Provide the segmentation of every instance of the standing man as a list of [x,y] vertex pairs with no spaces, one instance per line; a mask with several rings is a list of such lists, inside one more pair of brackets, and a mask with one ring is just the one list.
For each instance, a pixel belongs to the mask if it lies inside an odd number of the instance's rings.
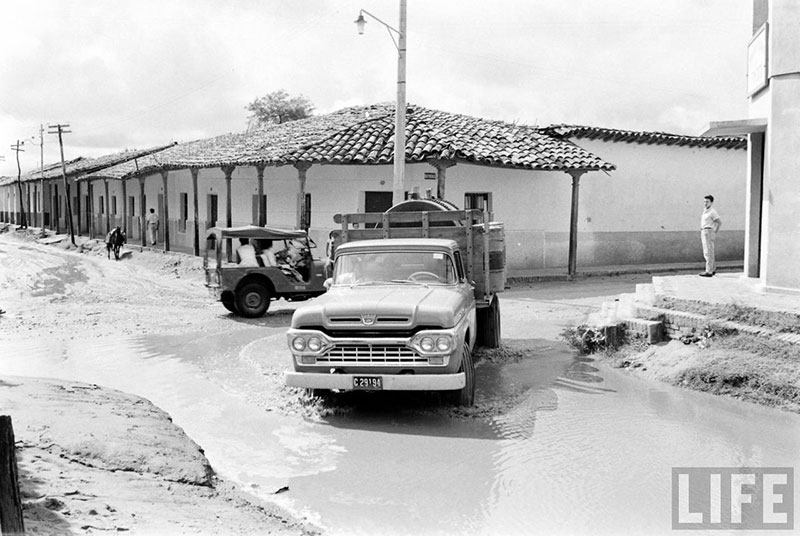
[[705,272],[698,274],[702,277],[712,277],[716,273],[715,250],[715,237],[721,225],[722,221],[715,209],[712,206],[714,199],[713,195],[706,195],[703,200],[704,206],[704,210],[701,216],[701,239],[703,250],[703,254],[706,261]]
[[149,239],[151,245],[155,245],[157,241],[157,232],[159,228],[159,218],[152,207],[146,219]]

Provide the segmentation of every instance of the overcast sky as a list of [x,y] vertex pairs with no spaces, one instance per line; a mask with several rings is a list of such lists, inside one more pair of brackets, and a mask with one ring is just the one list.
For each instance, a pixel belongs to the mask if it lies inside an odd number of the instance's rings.
[[[23,173],[39,166],[39,124],[69,123],[72,133],[65,136],[65,158],[91,157],[245,130],[248,114],[244,107],[257,97],[280,89],[307,97],[321,114],[347,106],[392,101],[396,99],[397,52],[385,28],[370,18],[364,35],[358,36],[354,22],[361,7],[396,28],[399,24],[399,0],[27,0],[3,3],[0,37],[0,157],[0,175],[17,176],[15,154],[10,145],[28,138],[20,158]],[[709,121],[745,118],[747,114],[746,85],[747,45],[751,35],[752,0],[408,0],[407,102],[454,113],[533,125],[572,124],[697,135]],[[57,136],[45,134],[45,165],[59,161]]]

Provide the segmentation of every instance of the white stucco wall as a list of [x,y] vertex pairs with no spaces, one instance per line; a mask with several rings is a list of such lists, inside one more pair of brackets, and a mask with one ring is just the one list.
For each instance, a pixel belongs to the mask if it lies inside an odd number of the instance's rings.
[[800,291],[800,272],[796,269],[800,261],[800,220],[797,216],[800,212],[800,190],[797,179],[800,174],[800,118],[800,34],[797,30],[800,25],[800,3],[783,0],[772,0],[769,5],[768,41],[769,45],[769,86],[751,99],[750,117],[768,117],[764,166],[762,206],[762,229],[760,277],[765,287],[775,289]]
[[[725,224],[718,240],[719,260],[739,260],[743,257],[747,152],[743,150],[709,149],[586,140],[574,142],[619,167],[614,173],[590,172],[581,177],[578,228],[578,267],[614,264],[637,264],[703,261],[699,238],[699,220],[704,195],[712,193]],[[511,271],[567,267],[572,177],[566,173],[492,168],[461,163],[446,170],[446,198],[461,208],[466,192],[492,192],[494,218],[506,225],[507,265]],[[335,213],[363,211],[363,191],[392,191],[392,166],[359,166],[313,165],[306,173],[306,193],[312,194],[311,236],[322,248],[329,231],[337,226],[332,219]],[[145,178],[146,212],[153,206],[162,218],[161,242],[168,224],[171,250],[190,252],[194,249],[194,197],[190,170],[170,171],[168,178],[169,222],[165,222],[157,197],[164,192],[160,173]],[[264,193],[267,197],[267,225],[294,228],[297,222],[298,171],[292,165],[264,168]],[[198,171],[198,222],[201,250],[205,249],[204,230],[213,225],[226,225],[227,199],[225,173],[218,167]],[[256,167],[236,167],[231,178],[232,226],[254,223],[252,201],[258,187]],[[406,171],[406,190],[417,189],[424,197],[426,189],[436,190],[436,181],[423,178],[436,169],[427,164],[408,164]],[[126,196],[135,198],[135,211],[128,214],[129,237],[133,243],[140,243],[140,180],[128,179]],[[123,202],[121,181],[109,181],[109,195],[117,197],[117,215],[112,214],[111,225],[122,225]],[[218,219],[209,222],[208,195],[218,195]],[[181,193],[187,194],[188,211],[185,229],[179,222]],[[92,181],[95,208],[105,193],[103,181]],[[96,234],[105,234],[104,219],[96,209]],[[86,190],[85,184],[81,191],[83,205]],[[8,187],[4,197],[11,197]]]

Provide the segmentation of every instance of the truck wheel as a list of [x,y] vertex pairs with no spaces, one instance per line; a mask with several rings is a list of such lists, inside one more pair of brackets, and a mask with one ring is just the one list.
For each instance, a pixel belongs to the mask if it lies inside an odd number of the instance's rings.
[[462,352],[462,362],[458,372],[464,372],[465,376],[465,385],[462,389],[453,392],[452,400],[455,405],[468,407],[474,405],[475,385],[475,374],[474,365],[470,349],[465,340]]
[[500,346],[501,342],[501,333],[500,306],[498,297],[494,296],[489,306],[478,311],[478,345],[489,348],[496,348]]
[[245,285],[236,292],[236,308],[239,314],[248,318],[260,317],[268,310],[270,303],[270,295],[268,290],[263,284],[257,283],[250,283]]
[[489,315],[487,328],[489,331],[487,338],[488,342],[487,346],[491,348],[498,348],[501,344],[501,329],[500,306],[500,302],[498,297],[494,296],[489,308]]

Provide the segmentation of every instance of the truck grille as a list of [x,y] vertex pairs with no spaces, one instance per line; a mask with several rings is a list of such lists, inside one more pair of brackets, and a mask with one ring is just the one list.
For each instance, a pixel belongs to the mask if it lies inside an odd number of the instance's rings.
[[428,359],[420,356],[413,349],[401,344],[378,344],[374,345],[364,344],[339,344],[330,349],[323,355],[316,358],[316,364],[329,364],[342,365],[346,364],[359,365],[428,365]]

